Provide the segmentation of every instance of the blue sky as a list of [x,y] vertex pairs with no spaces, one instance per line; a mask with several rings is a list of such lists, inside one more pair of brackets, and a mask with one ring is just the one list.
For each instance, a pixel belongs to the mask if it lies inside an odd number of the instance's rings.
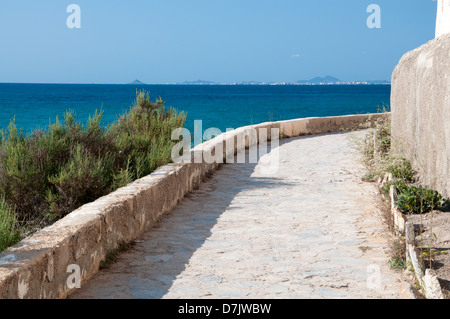
[[[392,72],[402,55],[434,38],[436,10],[436,2],[429,0],[278,0],[135,0],[129,1],[107,0],[0,0],[0,82],[37,83],[125,83],[138,79],[147,83],[160,83],[205,80],[220,82],[251,81],[296,81],[319,76],[331,75],[347,81],[360,80],[390,80]],[[73,3],[81,7],[81,29],[69,29],[66,24],[67,6]],[[368,29],[366,22],[370,14],[366,12],[368,4],[377,4],[381,9],[381,29]]]

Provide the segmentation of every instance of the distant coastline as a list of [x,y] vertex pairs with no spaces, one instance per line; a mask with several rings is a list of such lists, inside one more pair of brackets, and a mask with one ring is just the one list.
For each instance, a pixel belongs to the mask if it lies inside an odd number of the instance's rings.
[[269,82],[249,81],[225,82],[217,82],[201,80],[178,82],[154,83],[146,83],[137,79],[131,82],[125,83],[16,83],[0,82],[0,84],[40,84],[63,85],[65,84],[70,85],[137,85],[141,86],[150,85],[189,85],[232,86],[241,86],[245,85],[262,86],[288,86],[297,85],[301,86],[304,85],[308,86],[313,85],[390,85],[391,81],[381,80],[353,81],[344,81],[331,76],[327,76],[325,77],[318,77],[308,80],[302,80],[294,82],[284,81],[273,81]]
[[287,82],[271,82],[249,83],[242,82],[228,83],[203,83],[205,84],[185,82],[181,83],[173,83],[151,84],[145,84],[148,85],[216,85],[233,86],[233,85],[237,86],[242,85],[267,86],[272,85],[277,86],[277,85],[281,86],[286,85],[286,86],[290,85],[303,86],[314,86],[318,85],[322,86],[345,85],[391,85],[391,83],[387,81],[385,82],[380,82],[358,81],[350,82],[328,83],[309,83]]
[[[337,78],[330,76],[324,77],[316,77],[312,79],[308,80],[302,80],[295,82],[280,81],[276,82],[275,81],[269,82],[248,81],[238,82],[217,82],[201,80],[191,81],[178,82],[174,83],[163,83],[159,85],[388,85],[392,84],[388,81],[383,80],[369,81],[343,81]],[[127,84],[142,85],[157,85],[156,83],[152,84],[147,84],[139,80],[134,81]]]
[[133,85],[142,86],[158,85],[167,86],[237,86],[325,86],[366,85],[391,85],[391,82],[383,82],[355,81],[353,82],[327,83],[308,83],[286,82],[268,82],[248,83],[244,82],[224,83],[215,82],[209,83],[195,83],[191,82],[169,83],[100,83],[42,83],[0,82],[0,85],[99,85],[97,86],[106,85],[129,86]]

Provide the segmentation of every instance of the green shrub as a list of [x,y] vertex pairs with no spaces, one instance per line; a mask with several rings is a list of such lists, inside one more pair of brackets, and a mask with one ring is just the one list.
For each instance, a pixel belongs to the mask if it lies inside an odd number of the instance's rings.
[[414,172],[412,168],[411,164],[408,160],[404,158],[399,158],[401,159],[393,159],[391,164],[388,166],[387,171],[392,174],[395,178],[400,179],[405,182],[409,183],[414,182]]
[[390,115],[386,114],[385,118],[379,118],[374,122],[366,123],[367,133],[362,140],[357,141],[357,145],[362,155],[361,161],[368,170],[368,174],[374,178],[383,176],[386,171],[386,165],[389,165],[390,160],[389,156],[391,148],[391,138]]
[[0,131],[0,194],[8,205],[14,207],[18,219],[22,221],[44,221],[36,223],[42,225],[64,216],[80,206],[150,173],[158,167],[171,161],[171,149],[177,143],[171,140],[171,133],[176,128],[183,127],[187,116],[172,109],[166,110],[162,101],[151,102],[148,95],[143,92],[138,92],[134,106],[128,112],[108,127],[101,127],[102,112],[97,112],[84,124],[77,121],[75,113],[71,111],[66,112],[63,123],[58,118],[44,130],[36,131],[28,135],[17,129],[13,119],[8,128]]
[[387,182],[383,185],[382,190],[385,195],[389,195],[391,185],[392,186],[394,186],[397,194],[400,194],[408,187],[406,182],[404,180],[400,179],[396,179]]
[[120,117],[117,122],[111,125],[107,133],[113,139],[122,163],[122,167],[128,166],[128,172],[134,179],[147,175],[158,167],[166,163],[171,161],[171,151],[176,142],[171,141],[171,134],[174,128],[183,127],[186,118],[183,113],[178,114],[172,109],[166,110],[163,101],[158,100],[154,103],[151,102],[149,96],[143,92],[140,92],[137,97],[136,103],[129,113]]
[[71,151],[68,161],[60,167],[59,172],[55,175],[47,177],[56,192],[48,191],[46,199],[50,206],[51,213],[56,215],[57,217],[61,217],[65,214],[88,202],[92,201],[101,196],[108,190],[108,187],[111,183],[112,170],[114,162],[114,158],[109,154],[93,156],[82,145],[78,144]]
[[407,264],[404,257],[399,255],[398,255],[390,258],[389,261],[390,268],[396,270],[403,270],[406,268]]
[[11,246],[15,244],[21,240],[21,234],[20,230],[17,226],[17,222],[15,214],[13,209],[7,204],[3,198],[0,201],[0,252]]
[[447,200],[443,198],[441,194],[434,190],[421,186],[418,187],[414,186],[407,186],[398,197],[396,205],[404,212],[413,213],[424,213],[430,211],[434,209],[438,209],[444,206],[447,202]]
[[389,154],[391,147],[391,133],[390,118],[386,118],[388,119],[378,119],[375,125],[375,130],[374,132],[375,138],[377,142],[377,146],[376,147],[378,152],[382,154],[382,156],[386,156]]

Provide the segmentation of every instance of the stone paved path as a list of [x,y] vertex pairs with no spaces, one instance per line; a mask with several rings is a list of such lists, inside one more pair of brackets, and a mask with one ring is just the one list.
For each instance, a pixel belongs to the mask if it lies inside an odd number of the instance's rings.
[[374,184],[360,182],[361,170],[357,153],[353,150],[350,135],[356,133],[343,133],[289,139],[281,142],[280,150],[281,166],[276,177],[263,175],[256,164],[226,164],[213,177],[189,196],[154,228],[139,240],[130,251],[122,254],[110,270],[100,272],[70,298],[399,298],[400,275],[388,268],[387,237],[380,213],[375,206],[376,190]]

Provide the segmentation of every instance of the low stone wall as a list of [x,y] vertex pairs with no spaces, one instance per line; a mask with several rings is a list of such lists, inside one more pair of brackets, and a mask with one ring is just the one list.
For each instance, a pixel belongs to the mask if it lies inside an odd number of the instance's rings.
[[[93,276],[98,271],[100,263],[109,251],[117,248],[120,242],[130,242],[149,230],[162,215],[174,208],[185,195],[198,187],[203,179],[216,170],[219,164],[215,162],[209,164],[205,162],[197,163],[188,163],[170,164],[160,168],[153,173],[91,203],[84,205],[56,223],[43,229],[0,254],[0,298],[64,298]],[[208,141],[193,149],[191,155],[200,150],[212,150],[223,142],[223,157],[228,158],[237,152],[237,140],[244,135],[246,147],[258,144],[260,138],[259,129],[278,128],[281,137],[291,137],[356,129],[361,128],[361,124],[385,116],[381,114],[368,114],[336,117],[310,118],[267,123],[239,128]],[[225,143],[233,138],[235,143]]]

